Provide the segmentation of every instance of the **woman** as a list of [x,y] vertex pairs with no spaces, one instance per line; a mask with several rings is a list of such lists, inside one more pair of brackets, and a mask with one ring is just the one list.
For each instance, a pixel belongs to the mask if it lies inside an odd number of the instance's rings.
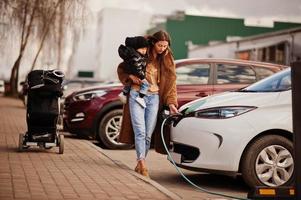
[[135,144],[135,147],[137,155],[137,164],[135,171],[145,176],[149,176],[145,161],[151,142],[152,134],[155,129],[155,148],[157,152],[164,153],[160,135],[159,123],[157,123],[158,115],[158,111],[162,109],[164,105],[169,107],[171,114],[178,112],[177,107],[178,107],[176,89],[176,77],[174,59],[170,47],[170,37],[166,31],[158,31],[148,38],[150,43],[149,50],[148,48],[149,61],[146,68],[146,78],[149,83],[148,93],[144,98],[146,105],[145,109],[135,102],[135,98],[137,97],[141,82],[139,78],[135,76],[126,74],[123,69],[123,62],[119,65],[117,70],[120,81],[125,85],[130,82],[132,85],[130,93],[127,103],[124,105],[123,118],[119,139],[121,143]]

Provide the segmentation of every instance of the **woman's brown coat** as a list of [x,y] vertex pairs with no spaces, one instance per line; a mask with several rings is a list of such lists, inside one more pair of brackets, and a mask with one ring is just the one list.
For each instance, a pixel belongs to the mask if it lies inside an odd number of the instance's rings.
[[[164,104],[167,106],[170,104],[174,104],[178,108],[177,98],[176,85],[176,79],[175,66],[172,58],[171,58],[160,66],[158,70],[159,78],[159,84],[158,82],[159,88],[159,114]],[[128,103],[126,103],[123,108],[123,118],[119,138],[119,142],[124,143],[130,144],[134,144],[134,135],[132,127],[131,122],[129,107]],[[154,142],[155,150],[159,153],[166,154],[161,138],[160,128],[161,124],[160,121],[160,117],[158,117],[156,127],[154,133]],[[130,83],[129,74],[124,72],[123,68],[124,63],[120,63],[118,67],[117,71],[119,79],[124,85]],[[169,132],[165,136],[165,142],[169,145]]]

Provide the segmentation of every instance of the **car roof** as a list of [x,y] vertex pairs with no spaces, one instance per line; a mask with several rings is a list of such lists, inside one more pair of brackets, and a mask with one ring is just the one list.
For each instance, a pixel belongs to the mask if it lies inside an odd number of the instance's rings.
[[175,61],[175,63],[177,66],[178,67],[186,64],[201,63],[224,63],[235,64],[246,65],[259,66],[263,67],[272,68],[283,69],[289,67],[289,66],[282,65],[278,64],[264,62],[245,60],[237,59],[233,59],[215,58],[190,58],[186,59],[179,59]]
[[[175,63],[177,67],[188,64],[201,63],[224,63],[233,64],[248,65],[265,67],[274,69],[276,71],[289,67],[289,66],[282,65],[270,63],[253,61],[236,59],[213,58],[212,58],[189,58],[185,59],[181,59],[175,60]],[[93,86],[80,89],[75,92],[79,92],[78,93],[84,92],[91,91],[99,89],[108,89],[108,88],[112,89],[116,88],[120,89],[122,85],[119,81],[115,83],[107,84],[101,84],[98,86]]]

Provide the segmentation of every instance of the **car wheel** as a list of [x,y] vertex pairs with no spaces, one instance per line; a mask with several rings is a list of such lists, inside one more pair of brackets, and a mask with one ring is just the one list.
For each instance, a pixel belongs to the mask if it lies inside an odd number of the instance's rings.
[[245,181],[250,187],[259,186],[264,186],[275,187],[283,185],[291,185],[293,181],[294,168],[293,151],[293,143],[288,139],[284,137],[276,135],[270,135],[261,137],[252,143],[244,155],[242,162],[242,175]]
[[99,137],[105,146],[110,149],[127,149],[131,147],[132,145],[125,144],[123,143],[119,143],[118,140],[119,135],[122,121],[122,113],[123,113],[122,109],[116,109],[109,112],[104,116],[100,122],[99,129],[98,131]]

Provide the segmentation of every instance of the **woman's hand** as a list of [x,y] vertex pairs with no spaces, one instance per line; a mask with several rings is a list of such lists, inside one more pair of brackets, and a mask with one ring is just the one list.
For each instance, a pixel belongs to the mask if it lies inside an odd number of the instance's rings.
[[132,81],[134,83],[138,85],[141,85],[142,81],[137,77],[133,75],[129,75],[129,77]]
[[174,104],[170,104],[169,106],[170,112],[170,114],[175,114],[179,113],[178,110]]

